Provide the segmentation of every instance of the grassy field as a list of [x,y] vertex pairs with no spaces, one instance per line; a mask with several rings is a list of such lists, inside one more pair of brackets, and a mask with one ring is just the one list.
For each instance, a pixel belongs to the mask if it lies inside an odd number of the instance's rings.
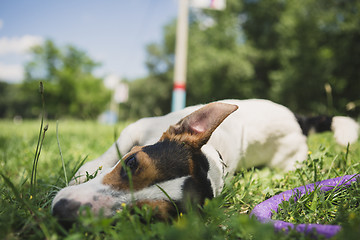
[[[336,145],[330,132],[309,137],[309,159],[302,163],[296,171],[285,173],[266,168],[260,169],[244,169],[233,177],[228,177],[226,186],[221,196],[207,202],[202,209],[194,209],[169,222],[160,222],[152,219],[152,211],[146,207],[137,210],[133,213],[126,209],[110,219],[102,218],[86,214],[69,230],[63,229],[50,214],[50,204],[56,192],[66,184],[58,143],[60,143],[62,155],[66,169],[66,174],[69,179],[82,161],[90,160],[98,156],[108,148],[126,124],[120,124],[116,127],[100,125],[94,122],[72,121],[59,121],[57,141],[56,122],[49,122],[49,128],[45,135],[37,167],[37,182],[31,187],[31,178],[40,125],[40,121],[26,121],[16,124],[10,121],[0,121],[0,182],[1,186],[0,211],[0,238],[7,239],[306,239],[311,237],[292,231],[287,234],[280,232],[275,233],[271,224],[261,224],[249,217],[249,213],[255,205],[280,192],[313,182],[348,174],[360,173],[360,141],[348,148]],[[339,239],[358,239],[360,232],[360,189],[356,182],[348,189],[332,196],[320,192],[305,197],[298,203],[284,203],[282,212],[274,214],[275,218],[297,223],[310,222],[314,223],[339,224],[343,226],[343,230],[334,238]]]

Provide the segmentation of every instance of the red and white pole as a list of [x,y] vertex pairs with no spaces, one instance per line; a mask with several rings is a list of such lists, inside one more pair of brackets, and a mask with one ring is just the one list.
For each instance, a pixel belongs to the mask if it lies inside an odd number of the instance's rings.
[[185,106],[186,100],[186,77],[187,53],[188,31],[188,0],[179,0],[179,5],[177,25],[176,40],[175,58],[174,79],[174,85],[172,99],[172,111],[182,110]]

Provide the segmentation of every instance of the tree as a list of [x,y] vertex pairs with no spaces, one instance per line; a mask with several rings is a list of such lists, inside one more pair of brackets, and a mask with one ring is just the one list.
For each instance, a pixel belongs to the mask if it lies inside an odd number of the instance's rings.
[[[289,106],[293,111],[306,112],[352,114],[356,116],[360,111],[347,112],[345,107],[348,102],[359,100],[358,93],[360,89],[358,66],[360,62],[359,47],[359,34],[358,25],[360,21],[360,5],[358,1],[344,1],[309,0],[299,1],[289,0],[285,1],[279,0],[259,0],[257,1],[244,1],[243,13],[247,19],[244,24],[244,30],[249,42],[253,42],[255,48],[261,51],[261,60],[254,63],[260,78],[269,82],[269,98]],[[329,83],[332,87],[332,101],[328,101],[324,86]]]
[[[238,15],[226,10],[226,12],[208,11],[200,12],[196,11],[192,13],[192,19],[190,29],[188,67],[188,73],[187,77],[188,81],[188,99],[187,104],[194,104],[229,98],[250,98],[258,93],[262,86],[253,81],[255,70],[252,63],[257,57],[257,52],[249,45],[244,44],[243,33],[240,28],[240,24]],[[234,6],[229,6],[229,8],[239,8],[234,1]]]
[[[229,98],[247,98],[253,96],[257,89],[256,85],[251,83],[251,78],[253,74],[253,69],[251,63],[251,59],[256,57],[256,51],[250,47],[237,44],[242,35],[237,32],[233,25],[229,25],[229,22],[236,22],[236,16],[226,17],[213,26],[207,28],[203,28],[202,16],[200,12],[192,12],[190,24],[187,84],[187,105],[202,103],[214,100]],[[147,50],[148,57],[146,62],[149,72],[149,76],[144,79],[140,79],[130,82],[130,86],[129,103],[122,105],[122,109],[133,113],[129,115],[140,117],[166,114],[170,111],[171,93],[173,82],[173,70],[174,62],[176,22],[171,22],[164,27],[164,37],[162,43],[152,44],[148,45]],[[226,29],[227,34],[221,34]]]
[[[360,33],[359,29],[360,17],[360,2],[355,0],[339,0],[335,1],[319,0],[305,0],[301,1],[291,0],[227,0],[227,8],[223,11],[201,10],[192,10],[190,16],[187,76],[187,106],[227,98],[267,98],[285,105],[295,112],[310,114],[351,114],[356,117],[360,112],[360,106],[350,113],[345,107],[349,102],[360,103],[360,70]],[[162,42],[150,45],[147,50],[149,77],[130,84],[130,102],[136,102],[138,97],[137,92],[144,98],[149,99],[145,104],[147,109],[157,109],[156,112],[152,110],[137,110],[136,104],[132,110],[141,115],[163,114],[169,111],[170,96],[172,82],[175,46],[175,22],[170,22],[165,28]],[[331,85],[332,91],[326,93],[324,85]],[[140,89],[146,84],[152,86],[151,90]],[[139,109],[144,105],[138,105]]]
[[99,64],[90,59],[84,51],[80,50],[73,46],[67,46],[63,49],[58,48],[52,40],[48,40],[41,46],[37,46],[32,49],[32,60],[26,64],[24,89],[34,89],[34,86],[37,86],[39,81],[43,81],[45,86],[45,100],[49,117],[57,117],[69,116],[83,118],[96,118],[105,108],[110,99],[110,92],[104,87],[101,79],[94,76],[93,71]]

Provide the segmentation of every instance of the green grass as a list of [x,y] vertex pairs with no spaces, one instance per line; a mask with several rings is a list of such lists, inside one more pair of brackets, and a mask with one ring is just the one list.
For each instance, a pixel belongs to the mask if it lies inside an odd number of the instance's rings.
[[[350,146],[349,150],[336,144],[331,133],[315,135],[309,138],[310,153],[308,160],[302,163],[296,171],[285,173],[267,168],[241,170],[236,176],[227,178],[226,186],[221,196],[207,202],[200,211],[195,208],[188,213],[180,213],[180,217],[167,222],[160,222],[152,219],[153,211],[146,207],[133,211],[126,209],[110,219],[93,216],[88,212],[68,231],[63,229],[50,214],[51,201],[57,190],[65,186],[66,182],[59,151],[56,133],[56,122],[49,122],[49,129],[46,133],[37,167],[37,182],[32,193],[30,186],[31,174],[36,146],[38,139],[40,121],[25,121],[19,124],[8,121],[0,121],[0,195],[0,238],[9,239],[304,239],[308,237],[294,231],[287,234],[275,232],[270,224],[261,224],[249,217],[249,213],[255,205],[280,192],[306,184],[347,174],[360,173],[360,142]],[[281,212],[275,214],[275,218],[297,223],[311,222],[320,223],[340,224],[345,229],[335,238],[340,239],[358,239],[360,228],[359,186],[356,182],[350,188],[333,195],[318,193],[305,196],[296,203],[292,202],[284,203]],[[94,122],[73,121],[61,120],[59,124],[59,140],[66,169],[66,174],[69,179],[83,160],[91,160],[103,153],[114,142],[114,132],[119,133],[126,124],[119,124],[117,131],[111,126],[100,125]]]

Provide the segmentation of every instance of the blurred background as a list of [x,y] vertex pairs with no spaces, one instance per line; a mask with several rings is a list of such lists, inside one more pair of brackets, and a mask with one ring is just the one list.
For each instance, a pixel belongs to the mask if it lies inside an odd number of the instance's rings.
[[[127,120],[170,113],[173,83],[176,25],[178,2],[174,0],[136,0],[128,1],[102,0],[53,1],[41,0],[27,1],[0,0],[0,118],[18,119],[38,117],[41,110],[41,98],[38,91],[40,81],[44,82],[47,118],[112,119]],[[256,98],[266,98],[287,106],[294,112],[304,114],[340,114],[358,117],[360,112],[360,0],[226,0],[226,8],[222,11],[194,8],[189,8],[189,29],[187,67],[187,92],[186,105],[190,105],[231,98],[241,99]]]

